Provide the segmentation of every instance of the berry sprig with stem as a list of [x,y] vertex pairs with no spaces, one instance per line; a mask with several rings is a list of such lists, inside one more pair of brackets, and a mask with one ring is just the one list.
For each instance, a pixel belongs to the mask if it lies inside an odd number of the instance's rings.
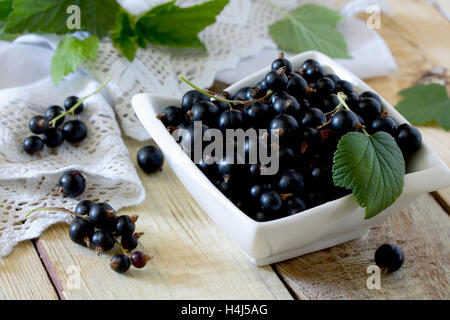
[[88,221],[90,219],[86,216],[82,215],[80,215],[72,211],[62,207],[42,207],[40,208],[34,209],[30,211],[24,216],[24,220],[26,219],[32,214],[36,212],[43,211],[57,211],[67,213],[69,214]]
[[103,82],[101,86],[93,92],[86,96],[78,100],[78,102],[72,107],[68,110],[60,114],[51,120],[49,121],[49,125],[53,127],[55,127],[58,120],[59,120],[70,114],[73,115],[77,109],[85,100],[94,95],[98,93],[105,88],[107,84],[111,81],[111,78],[109,78],[104,82]]
[[270,97],[272,95],[273,91],[269,90],[267,92],[263,97],[255,99],[245,100],[232,100],[226,99],[221,96],[220,95],[208,90],[204,90],[200,88],[182,76],[180,76],[180,79],[185,82],[195,90],[213,99],[224,102],[230,104],[244,104],[242,105],[250,104],[254,102],[258,102],[263,101]]

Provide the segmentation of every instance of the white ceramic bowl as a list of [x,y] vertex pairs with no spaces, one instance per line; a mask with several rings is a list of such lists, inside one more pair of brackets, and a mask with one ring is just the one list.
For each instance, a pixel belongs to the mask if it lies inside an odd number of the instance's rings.
[[[251,262],[259,266],[274,263],[340,244],[362,236],[368,231],[369,227],[391,214],[401,210],[412,202],[421,194],[450,186],[450,170],[425,141],[420,149],[409,161],[408,169],[402,194],[394,204],[372,219],[364,220],[364,210],[359,206],[352,195],[335,200],[292,216],[269,222],[257,222],[248,217],[221,193],[195,165],[175,141],[156,115],[169,105],[180,105],[180,98],[149,94],[138,94],[133,97],[132,104],[139,119],[163,152],[169,164],[190,193],[212,220],[232,239]],[[321,63],[328,73],[336,73],[340,78],[351,82],[357,92],[374,91],[361,80],[328,57],[320,53],[312,51],[300,54],[290,59],[295,69],[298,69],[305,60],[314,59]],[[245,86],[254,86],[271,69],[268,67],[242,80],[226,89],[232,93]],[[406,121],[393,107],[383,100],[385,110],[402,123]]]

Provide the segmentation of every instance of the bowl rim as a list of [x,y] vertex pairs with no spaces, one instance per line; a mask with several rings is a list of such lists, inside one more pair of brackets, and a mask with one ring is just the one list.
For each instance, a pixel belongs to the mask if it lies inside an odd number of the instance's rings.
[[[185,163],[189,168],[191,173],[201,180],[201,183],[212,192],[210,196],[214,197],[224,205],[228,212],[240,219],[244,219],[253,226],[256,230],[281,224],[292,222],[303,218],[318,211],[322,211],[328,206],[332,206],[335,202],[350,201],[356,201],[352,194],[333,200],[312,208],[305,210],[293,215],[269,221],[260,222],[253,219],[240,209],[217,188],[195,164],[176,142],[161,121],[155,122],[157,111],[157,107],[152,105],[149,112],[154,114],[154,118],[150,121],[159,124],[155,127],[152,126],[151,133],[152,137],[158,145],[162,145],[161,149],[166,152],[173,151],[171,155],[171,160],[176,155],[180,155],[181,158],[176,161],[179,163]],[[390,116],[401,122],[410,124],[396,109],[379,94],[361,79],[329,57],[317,51],[307,51],[291,57],[286,58],[294,65],[298,65],[308,59],[316,59],[327,70],[332,71],[327,73],[332,73],[337,75],[343,80],[349,81],[354,87],[356,92],[359,93],[366,91],[371,91],[379,95],[382,101],[382,107],[388,111]],[[224,89],[233,93],[245,86],[249,82],[256,83],[265,77],[263,76],[272,69],[268,66],[240,80]],[[179,106],[181,99],[173,96],[148,93],[141,93],[132,97],[132,105],[135,110],[139,109],[139,99],[172,100],[174,105]],[[427,152],[431,152],[435,158],[439,160],[440,164],[445,164],[442,160],[424,139],[422,141],[422,148],[425,147]],[[410,175],[422,171],[420,170],[405,174],[405,178]]]

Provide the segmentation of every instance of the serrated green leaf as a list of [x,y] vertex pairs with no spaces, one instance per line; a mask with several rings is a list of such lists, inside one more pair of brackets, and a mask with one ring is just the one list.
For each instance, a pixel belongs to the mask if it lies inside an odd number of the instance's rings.
[[414,124],[424,124],[434,120],[443,128],[446,130],[450,130],[450,99],[444,86],[437,84],[420,84],[398,92],[403,98],[396,107],[399,112],[409,121]]
[[289,13],[279,8],[284,14],[286,18],[276,22],[269,27],[269,31],[271,36],[277,45],[283,50],[294,52],[302,52],[310,50],[317,50],[333,58],[351,58],[347,50],[346,42],[342,34],[335,29],[341,19],[341,15],[337,12],[327,8],[315,5],[304,5]]
[[215,22],[216,17],[228,3],[228,0],[212,0],[204,3],[185,8],[180,7],[175,5],[175,1],[168,2],[154,7],[139,17],[136,23],[136,30],[139,40],[140,47],[143,45],[142,41],[144,38],[146,42],[161,46],[185,48],[194,48],[204,50],[206,49],[198,37],[198,33],[207,26]]
[[120,7],[115,0],[19,0],[15,0],[12,11],[8,18],[8,21],[5,28],[5,32],[10,33],[51,33],[62,34],[71,33],[80,30],[69,30],[66,24],[67,18],[70,16],[67,12],[67,8],[72,5],[76,5],[80,7],[81,17],[81,30],[87,31],[92,35],[101,38],[107,35],[110,30],[114,28],[119,12]]
[[405,164],[403,156],[393,137],[385,132],[380,131],[370,136],[357,132],[350,132],[343,136],[339,142],[338,147],[333,160],[333,181],[336,186],[343,187],[352,190],[354,196],[360,206],[365,208],[366,213],[365,218],[368,219],[373,217],[391,205],[399,197],[402,192],[404,182]]
[[67,75],[77,70],[78,66],[85,60],[88,59],[93,60],[97,54],[99,46],[99,39],[93,36],[80,40],[72,36],[65,36],[58,45],[51,61],[51,77],[56,86],[62,79]]
[[134,59],[137,48],[137,36],[132,24],[133,18],[129,13],[124,10],[122,10],[120,15],[119,22],[116,27],[111,33],[111,39],[113,43],[129,61],[133,61]]

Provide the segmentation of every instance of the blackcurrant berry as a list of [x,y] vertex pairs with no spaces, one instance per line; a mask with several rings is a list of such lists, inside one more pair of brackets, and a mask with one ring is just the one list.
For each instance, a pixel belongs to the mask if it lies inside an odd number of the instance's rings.
[[71,143],[77,144],[84,140],[87,135],[87,127],[83,121],[77,120],[70,120],[72,121],[68,121],[63,125],[62,129],[64,137],[65,140]]
[[357,109],[359,105],[360,100],[360,96],[355,92],[351,92],[346,94],[347,96],[345,101],[347,105],[350,108],[354,111],[357,111]]
[[105,203],[95,203],[89,211],[89,220],[93,223],[96,228],[101,229],[105,231],[111,232],[115,231],[116,223],[116,218],[115,211],[109,204]]
[[312,63],[306,64],[306,61],[301,71],[301,75],[310,83],[314,83],[319,79],[325,76],[325,72],[322,66],[321,66],[317,63]]
[[307,180],[307,184],[310,189],[319,191],[321,190],[325,190],[328,186],[333,185],[332,174],[332,170],[326,167],[315,167],[317,168],[312,168],[309,173],[306,180]]
[[241,111],[237,110],[227,110],[220,115],[218,121],[218,128],[224,133],[227,129],[231,129],[235,130],[244,127],[244,119],[243,114]]
[[79,202],[75,208],[74,212],[79,215],[84,215],[88,216],[90,210],[95,204],[93,201],[89,200],[83,200]]
[[64,141],[64,136],[62,130],[58,128],[54,127],[51,127],[47,129],[43,135],[43,141],[45,145],[51,148],[55,148],[61,145]]
[[325,94],[334,92],[336,88],[336,83],[335,85],[334,81],[327,77],[322,77],[324,78],[320,78],[316,83],[315,87],[316,91],[320,94]]
[[245,101],[249,90],[252,89],[249,87],[244,87],[240,89],[235,93],[234,100],[236,100]]
[[23,147],[24,151],[32,155],[39,155],[41,151],[42,151],[44,147],[44,143],[42,139],[40,137],[36,136],[30,136],[24,140]]
[[270,120],[271,113],[268,105],[263,102],[258,101],[252,103],[245,108],[244,109],[244,113],[248,122],[248,125],[253,128],[266,128]]
[[135,251],[131,256],[131,261],[134,267],[137,268],[143,268],[151,258],[151,256],[140,251]]
[[263,98],[266,93],[266,91],[260,89],[255,87],[256,88],[249,88],[247,91],[245,98],[245,100],[250,100]]
[[279,92],[284,91],[287,85],[288,79],[283,69],[281,69],[277,71],[270,71],[270,72],[266,74],[265,79],[266,84],[268,89],[273,91],[274,92]]
[[316,66],[320,66],[319,62],[313,59],[309,59],[307,60],[301,65],[301,69],[306,69],[307,67]]
[[327,74],[326,77],[329,78],[335,82],[336,85],[337,83],[337,82],[341,80],[337,75],[333,74]]
[[333,111],[340,103],[340,102],[336,94],[332,93],[327,93],[329,94],[324,94],[321,98],[321,100],[318,105],[321,110],[326,113]]
[[376,250],[375,255],[375,263],[381,268],[383,272],[391,273],[399,269],[402,265],[404,261],[404,255],[402,250],[398,246],[390,244],[383,244]]
[[301,212],[307,209],[305,202],[298,197],[294,196],[289,196],[284,200],[283,204],[283,208],[285,212],[285,215],[288,216],[296,214]]
[[353,87],[351,83],[347,81],[343,80],[340,80],[336,82],[336,92],[342,92],[346,94],[347,95],[353,92]]
[[368,91],[361,93],[360,98],[363,99],[368,98],[372,98],[376,100],[381,105],[382,105],[382,101],[380,97],[376,94],[372,92]]
[[137,220],[137,216],[133,216],[131,217],[127,215],[122,215],[117,218],[116,223],[115,232],[116,230],[117,234],[123,237],[127,237],[132,236],[135,230],[135,221]]
[[75,170],[76,171],[70,171],[62,175],[59,181],[59,185],[65,195],[71,198],[74,198],[80,195],[84,191],[86,187],[86,183],[85,179],[80,172]]
[[200,101],[193,105],[191,109],[187,112],[192,121],[202,121],[202,123],[210,127],[214,127],[217,123],[218,118],[220,113],[220,109],[213,103],[209,101]]
[[157,118],[162,121],[165,126],[167,127],[172,126],[172,127],[176,127],[186,121],[186,117],[185,114],[182,109],[175,106],[170,106],[165,108],[161,114],[158,114]]
[[288,81],[286,88],[287,93],[288,93],[298,99],[300,99],[305,94],[305,90],[306,90],[308,86],[307,82],[302,76],[295,74]]
[[255,184],[257,185],[253,185],[250,189],[250,198],[255,201],[259,201],[262,195],[263,194],[271,190],[271,185],[269,184]]
[[394,137],[397,129],[397,126],[395,121],[392,117],[388,116],[386,117],[379,117],[375,118],[371,123],[370,121],[368,128],[367,127],[368,132],[372,134],[377,132],[379,131],[383,131],[388,133]]
[[419,149],[422,143],[422,135],[418,129],[405,123],[398,127],[396,132],[395,139],[406,160],[414,153]]
[[48,122],[44,116],[38,115],[39,116],[34,116],[29,122],[29,128],[32,133],[39,134],[43,134],[49,127]]
[[75,219],[71,224],[69,230],[69,236],[72,241],[76,243],[81,245],[88,246],[89,244],[89,240],[94,233],[94,227],[89,221],[82,219]]
[[363,98],[359,103],[357,108],[354,111],[360,115],[364,120],[364,121],[368,123],[379,116],[380,116],[382,110],[380,104],[376,99],[372,98]]
[[[79,98],[75,96],[69,96],[64,102],[64,107],[66,111],[69,111],[79,100]],[[74,114],[79,114],[83,111],[84,107],[84,105],[82,102],[76,109],[74,112]]]
[[111,233],[103,230],[97,230],[91,237],[90,241],[93,247],[96,249],[97,253],[100,253],[105,252],[110,250],[114,247],[115,243],[115,239]]
[[293,96],[286,94],[282,94],[284,95],[280,96],[273,101],[273,109],[279,114],[286,114],[290,115],[294,117],[299,117],[302,111],[300,105],[297,101]]
[[285,69],[285,73],[286,75],[290,75],[293,69],[291,62],[287,59],[284,58],[284,54],[280,54],[280,58],[277,59],[272,62],[271,69],[274,71],[278,71],[279,69],[284,67]]
[[195,90],[190,90],[183,95],[181,105],[182,109],[186,111],[191,109],[194,104],[201,101],[210,101],[209,97]]
[[138,239],[135,234],[130,236],[121,238],[121,244],[124,249],[130,251],[135,249],[138,245]]
[[219,108],[220,112],[223,112],[231,108],[230,107],[227,102],[217,100],[213,100],[212,103],[214,104]]
[[[49,122],[55,118],[63,113],[64,113],[64,109],[59,106],[55,105],[48,108],[47,108],[44,115],[47,121]],[[62,117],[56,121],[56,126],[60,126],[64,121],[65,116]]]
[[358,118],[354,112],[347,110],[341,110],[334,115],[331,120],[331,129],[334,134],[338,136],[341,136],[349,132],[356,130],[359,122]]
[[262,209],[265,213],[274,214],[279,214],[283,202],[281,196],[275,191],[269,191],[261,195],[260,202],[260,204]]
[[119,273],[123,273],[127,272],[130,268],[131,264],[131,260],[130,259],[127,255],[123,254],[115,254],[111,259],[109,264],[110,264],[111,269]]
[[297,147],[296,151],[299,151],[300,154],[310,154],[316,151],[320,148],[321,144],[321,140],[322,138],[320,133],[315,129],[307,127],[304,127],[299,130],[299,137]]
[[264,79],[262,80],[255,85],[255,87],[265,92],[267,91],[267,85]]
[[322,125],[323,124],[327,121],[326,117],[323,112],[319,109],[315,108],[310,108],[305,110],[301,123],[303,126],[308,127],[315,128]]
[[148,173],[152,173],[156,171],[162,167],[164,162],[164,156],[160,149],[156,146],[149,145],[142,148],[138,151],[137,156],[137,162],[139,166],[144,172]]
[[282,194],[294,194],[298,193],[304,189],[304,182],[303,178],[301,174],[293,170],[288,170],[282,173],[280,177],[278,183],[278,191]]
[[269,127],[270,133],[279,137],[281,143],[290,142],[294,139],[298,131],[299,126],[297,121],[293,116],[282,114],[277,116],[270,122]]

